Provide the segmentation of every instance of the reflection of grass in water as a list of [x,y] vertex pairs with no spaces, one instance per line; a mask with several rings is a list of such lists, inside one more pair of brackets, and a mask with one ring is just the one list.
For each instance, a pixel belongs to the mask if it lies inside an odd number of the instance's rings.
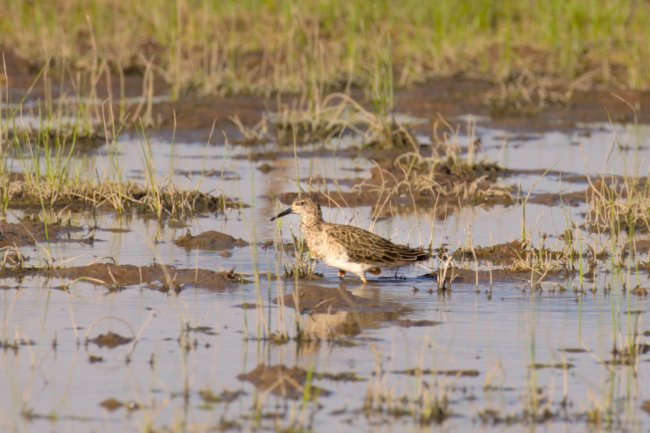
[[450,402],[455,386],[454,379],[461,378],[462,372],[444,379],[434,377],[432,382],[425,381],[424,368],[413,369],[412,389],[402,395],[396,388],[396,382],[390,383],[389,379],[391,375],[385,370],[382,359],[383,355],[373,344],[370,348],[375,356],[375,364],[372,378],[368,381],[368,385],[364,399],[362,410],[365,416],[371,421],[376,415],[387,415],[397,420],[404,417],[422,425],[441,424],[453,414]]

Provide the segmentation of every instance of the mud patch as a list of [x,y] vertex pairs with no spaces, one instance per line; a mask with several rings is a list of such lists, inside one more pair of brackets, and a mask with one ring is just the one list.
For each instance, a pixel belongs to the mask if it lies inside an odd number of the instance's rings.
[[634,363],[638,361],[640,355],[646,354],[650,352],[650,344],[643,343],[639,343],[622,348],[616,348],[612,350],[612,358],[603,362],[607,365],[621,366],[634,365]]
[[134,339],[130,337],[125,337],[119,334],[110,331],[105,334],[101,334],[96,337],[92,339],[88,339],[86,343],[92,343],[97,345],[98,347],[112,349],[116,347],[130,343]]
[[195,287],[218,291],[234,289],[244,279],[233,271],[227,272],[219,272],[202,269],[178,269],[171,266],[151,265],[141,267],[132,265],[117,265],[96,263],[88,266],[73,267],[53,269],[37,268],[26,269],[18,272],[0,272],[0,277],[35,276],[35,275],[89,283],[106,287],[112,290],[118,290],[129,286],[142,285],[162,291],[179,291],[187,287]]
[[443,324],[441,322],[429,320],[420,320],[402,319],[394,322],[397,326],[404,328],[419,327],[431,327]]
[[[524,270],[515,268],[509,269],[495,269],[491,271],[462,268],[453,268],[448,271],[447,276],[447,281],[450,281],[449,286],[444,286],[452,288],[455,283],[473,283],[484,284],[507,283],[529,284],[531,276],[531,269]],[[547,278],[554,277],[564,274],[564,271],[553,270],[543,271]],[[420,276],[419,278],[437,280],[437,273],[429,273]],[[426,291],[428,290],[414,286],[414,291]],[[431,287],[427,292],[432,293],[436,287]]]
[[135,411],[140,409],[140,405],[133,401],[123,402],[118,400],[114,398],[104,399],[100,404],[100,406],[110,412],[114,412],[122,408],[123,408],[130,412]]
[[238,398],[247,394],[245,392],[240,390],[236,391],[231,391],[227,389],[223,390],[220,394],[215,394],[212,390],[206,388],[199,391],[199,395],[204,403],[208,404],[225,403],[230,403],[234,401]]
[[[506,266],[510,268],[517,268],[524,264],[528,264],[537,261],[548,264],[552,262],[564,268],[570,268],[571,251],[556,251],[545,248],[535,248],[530,245],[517,240],[488,247],[464,248],[459,248],[454,252],[453,257],[457,260],[470,261],[474,260],[488,262],[501,266]],[[579,255],[574,254],[575,258]]]
[[[216,177],[220,178],[224,180],[241,180],[241,178],[236,172],[227,170],[184,170],[178,169],[173,172],[178,175],[184,176],[188,178],[199,177]],[[144,174],[144,171],[141,173]]]
[[174,243],[178,246],[190,250],[219,251],[230,249],[236,247],[243,247],[249,245],[248,242],[241,239],[237,239],[229,235],[219,232],[213,230],[204,232],[194,236],[188,230],[185,236],[175,240]]
[[536,370],[549,369],[557,369],[566,370],[571,369],[575,366],[574,365],[570,363],[556,363],[552,364],[540,363],[534,363],[530,365],[529,364],[529,368]]
[[55,189],[43,179],[34,178],[27,181],[4,182],[0,178],[0,196],[5,197],[10,209],[41,209],[44,202],[46,209],[56,209],[67,208],[73,210],[98,209],[108,209],[121,213],[130,210],[146,214],[153,214],[160,217],[167,216],[174,218],[186,218],[192,215],[209,212],[223,212],[228,209],[239,209],[247,206],[222,195],[215,196],[196,190],[179,190],[173,183],[152,189],[131,181],[120,183],[106,182],[98,183],[94,181],[67,182],[57,185]]
[[237,378],[241,381],[249,382],[259,389],[281,397],[293,399],[306,399],[311,400],[321,396],[326,396],[331,393],[326,390],[312,385],[311,379],[318,376],[298,367],[294,367],[290,368],[283,365],[278,365],[268,366],[264,364],[259,364],[255,369],[248,373],[238,375]]
[[70,241],[77,242],[87,242],[87,240],[63,239],[62,237],[73,232],[77,232],[83,230],[79,227],[75,227],[70,225],[63,225],[56,223],[47,225],[41,222],[29,219],[25,219],[17,223],[11,223],[0,221],[0,248],[15,246],[17,247],[28,246],[32,246],[37,243]]
[[447,369],[439,370],[429,369],[413,368],[411,369],[401,370],[392,372],[395,374],[401,374],[411,376],[416,376],[431,375],[442,376],[465,377],[477,377],[481,374],[478,370],[468,369],[469,370],[455,369]]
[[559,349],[558,351],[566,353],[574,353],[572,354],[579,353],[585,353],[589,352],[585,349],[583,348],[562,348],[564,349]]
[[[440,160],[435,159],[431,160],[416,155],[383,162],[377,162],[378,166],[371,169],[369,177],[353,186],[352,191],[315,192],[309,195],[324,205],[342,207],[371,206],[373,216],[388,216],[422,209],[435,210],[438,216],[442,217],[462,206],[476,205],[489,206],[515,204],[511,194],[512,188],[497,182],[497,178],[508,173],[495,164],[485,163],[468,164],[454,159]],[[282,203],[289,204],[297,197],[298,193],[287,192],[277,196]]]
[[36,344],[33,340],[21,338],[18,338],[13,340],[6,339],[0,340],[0,349],[4,351],[12,350],[16,354],[21,347],[29,346],[33,346]]
[[647,401],[644,401],[641,407],[641,409],[645,412],[650,415],[650,400],[645,400]]
[[579,191],[577,192],[570,192],[558,194],[559,193],[544,193],[532,194],[526,202],[533,204],[538,204],[551,207],[561,205],[567,205],[575,207],[585,203],[587,195],[585,191]]
[[244,303],[236,305],[233,307],[239,308],[245,310],[249,310],[256,309],[260,306],[258,304],[254,303]]

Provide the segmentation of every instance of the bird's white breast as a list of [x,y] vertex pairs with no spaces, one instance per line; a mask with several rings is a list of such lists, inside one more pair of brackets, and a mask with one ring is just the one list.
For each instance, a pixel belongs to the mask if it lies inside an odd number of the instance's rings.
[[366,264],[357,263],[350,261],[346,254],[338,254],[337,255],[331,254],[323,258],[323,262],[328,265],[348,272],[357,274],[366,271],[373,266]]
[[355,263],[350,260],[347,253],[343,247],[328,236],[328,233],[324,230],[314,230],[309,227],[303,227],[303,231],[310,253],[313,258],[322,260],[325,264],[345,271],[358,274],[371,268],[371,265]]

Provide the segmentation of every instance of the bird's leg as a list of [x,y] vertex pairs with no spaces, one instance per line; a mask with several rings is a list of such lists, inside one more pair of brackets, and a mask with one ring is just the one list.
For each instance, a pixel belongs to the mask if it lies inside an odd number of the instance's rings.
[[342,270],[339,269],[338,271],[338,275],[339,279],[343,279],[346,273],[346,271]]
[[365,272],[361,272],[357,274],[363,283],[364,284],[368,283],[367,282],[367,280],[365,276]]

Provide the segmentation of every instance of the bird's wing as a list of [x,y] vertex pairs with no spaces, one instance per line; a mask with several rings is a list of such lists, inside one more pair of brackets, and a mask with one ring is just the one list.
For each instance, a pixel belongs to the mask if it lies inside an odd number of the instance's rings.
[[380,265],[396,265],[409,263],[428,259],[431,255],[421,249],[416,249],[405,246],[395,244],[373,233],[363,229],[351,226],[335,225],[330,225],[327,229],[328,235],[342,246],[346,251],[350,260],[357,262]]

